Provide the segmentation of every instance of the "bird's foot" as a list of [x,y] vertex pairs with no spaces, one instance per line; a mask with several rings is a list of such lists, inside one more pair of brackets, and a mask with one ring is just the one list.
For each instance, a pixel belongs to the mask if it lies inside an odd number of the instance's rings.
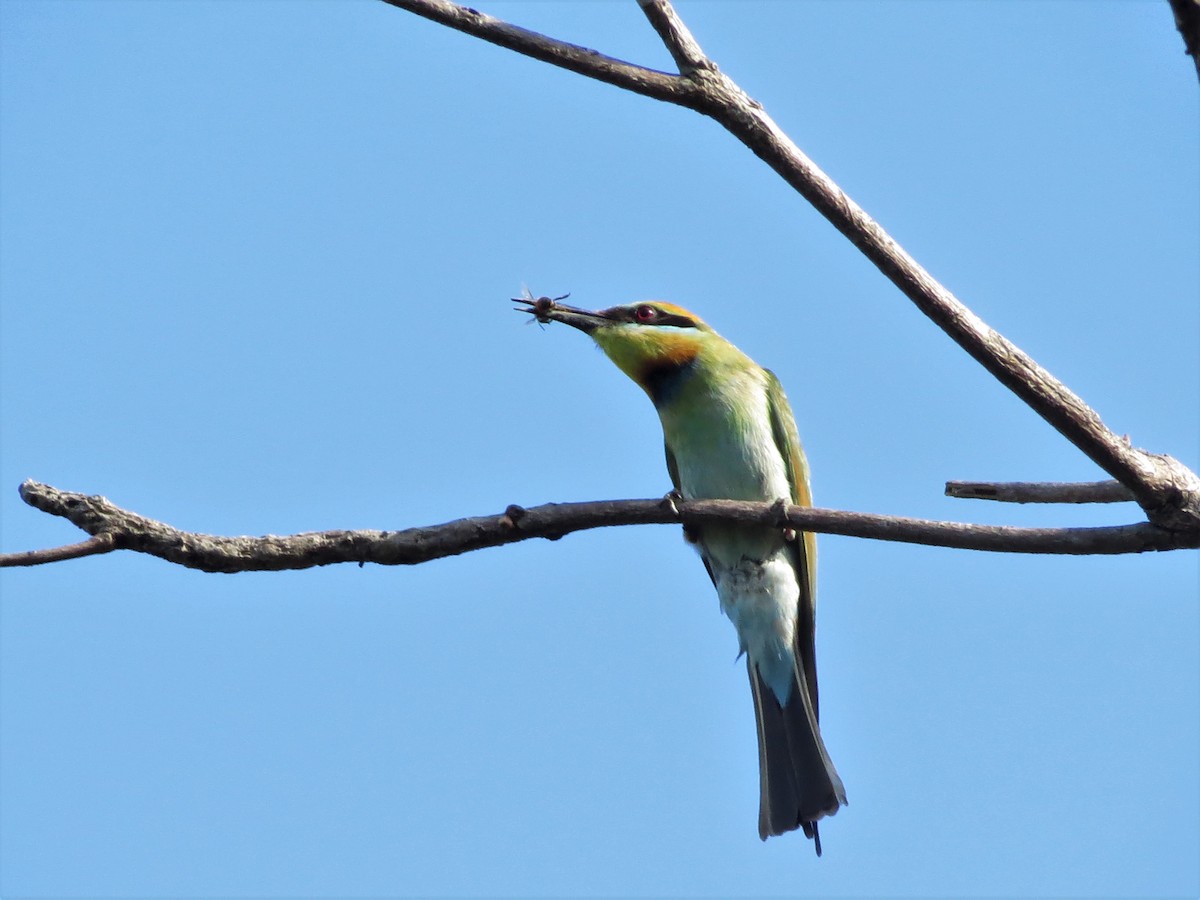
[[677,519],[681,515],[679,506],[684,500],[682,494],[677,490],[672,490],[663,497],[662,503]]
[[782,526],[783,536],[785,541],[790,543],[796,541],[798,536],[797,530],[788,523],[787,518],[787,511],[790,504],[786,498],[779,498],[771,507],[772,513],[777,517],[778,523]]

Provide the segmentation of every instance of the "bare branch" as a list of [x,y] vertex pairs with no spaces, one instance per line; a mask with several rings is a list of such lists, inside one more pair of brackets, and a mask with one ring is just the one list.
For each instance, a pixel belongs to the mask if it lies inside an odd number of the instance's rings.
[[1107,481],[1072,483],[1038,482],[976,482],[952,481],[946,483],[945,496],[964,499],[978,499],[1017,503],[1108,503],[1136,501],[1136,497],[1127,488],[1116,481]]
[[117,549],[116,540],[110,532],[101,532],[84,541],[60,547],[6,554],[0,554],[0,567],[13,567],[32,566],[107,553]]
[[[440,525],[393,531],[325,531],[284,536],[228,537],[185,532],[119,507],[102,497],[68,492],[28,480],[21,487],[21,498],[39,510],[65,518],[85,531],[109,536],[113,548],[135,550],[187,567],[212,572],[233,572],[298,569],[344,562],[408,565],[533,538],[557,539],[571,532],[601,527],[643,524],[699,524],[719,520],[891,541],[987,551],[1051,554],[1119,554],[1200,546],[1200,533],[1171,532],[1148,523],[1095,528],[1025,528],[955,523],[774,504],[719,500],[692,501],[634,500],[549,504],[527,509],[511,505],[501,514],[460,519]],[[27,565],[30,554],[0,555],[0,566]]]
[[388,4],[522,54],[652,98],[691,107],[690,99],[695,93],[692,85],[680,77],[610,57],[591,49],[555,39],[505,22],[472,9],[444,0],[382,0]]
[[694,37],[670,4],[664,0],[638,0],[639,5],[654,29],[672,56],[681,74],[688,75],[700,68],[716,68],[712,62],[703,51]]
[[994,376],[1090,458],[1134,494],[1152,522],[1167,528],[1189,531],[1200,527],[1200,477],[1172,458],[1137,449],[1106,427],[1096,412],[1034,360],[985,323],[917,263],[893,238],[809,159],[756,102],[706,58],[667,0],[642,0],[642,9],[673,55],[687,66],[678,78],[657,73],[666,80],[652,89],[624,84],[614,73],[608,57],[528,32],[444,0],[384,0],[389,3],[526,54],[647,95],[695,109],[720,123],[786,180],[878,267],[917,307]]

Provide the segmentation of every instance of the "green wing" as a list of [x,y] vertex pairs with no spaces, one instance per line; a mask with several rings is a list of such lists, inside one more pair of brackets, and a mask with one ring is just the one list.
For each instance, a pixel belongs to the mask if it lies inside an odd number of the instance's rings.
[[666,460],[667,469],[675,491],[677,492],[681,491],[680,482],[677,463],[674,455],[669,446],[664,442],[664,449]]
[[[814,533],[800,532],[791,547],[801,586],[795,642],[810,691],[814,715],[817,709],[817,685],[815,655],[816,551],[816,537]],[[808,464],[798,434],[793,414],[780,382],[773,372],[766,369],[768,400],[773,436],[786,465],[793,503],[800,506],[812,506]]]
[[[669,446],[664,441],[664,448],[667,467],[674,489],[677,493],[681,493],[680,481],[677,462],[674,455]],[[692,544],[699,544],[700,537],[697,531],[685,525],[683,531],[685,540]],[[701,546],[696,547],[700,552],[701,559],[715,588],[716,580],[711,565]]]

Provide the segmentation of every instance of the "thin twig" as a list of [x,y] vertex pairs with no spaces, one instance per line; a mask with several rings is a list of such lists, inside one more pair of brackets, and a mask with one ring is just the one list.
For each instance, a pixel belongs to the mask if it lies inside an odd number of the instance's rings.
[[963,499],[977,499],[1016,503],[1061,503],[1074,504],[1127,502],[1136,501],[1136,497],[1123,485],[1116,481],[1106,481],[1071,483],[1041,482],[979,482],[951,481],[946,483],[945,496]]
[[[527,509],[512,505],[502,513],[398,531],[326,531],[285,536],[227,537],[187,532],[116,506],[103,497],[67,492],[29,480],[21,486],[21,496],[30,506],[67,519],[85,531],[109,534],[117,547],[146,553],[183,566],[213,572],[233,572],[298,569],[344,562],[409,565],[534,538],[558,539],[569,533],[601,527],[644,524],[699,524],[722,521],[962,549],[1043,554],[1123,554],[1200,545],[1200,536],[1168,531],[1148,523],[1094,528],[1025,528],[968,524],[773,504],[718,500],[693,501],[633,500],[548,504]],[[0,555],[0,566],[19,565],[28,554]]]
[[101,532],[84,541],[59,547],[5,554],[0,554],[0,567],[14,567],[33,566],[107,553],[117,549],[117,543],[111,532]]
[[[622,70],[617,78],[611,58],[518,28],[443,0],[383,0],[391,4],[516,51],[643,94],[691,108],[715,119],[776,171],[838,229],[927,316],[1000,381],[1111,476],[1131,490],[1153,523],[1176,530],[1200,530],[1200,478],[1175,459],[1138,450],[1105,426],[1095,411],[1021,350],[981,320],[923,268],[796,146],[760,106],[704,55],[667,0],[643,0],[641,8],[676,60],[683,59],[682,74],[676,77],[661,74],[651,90]],[[645,72],[625,62],[619,66]]]

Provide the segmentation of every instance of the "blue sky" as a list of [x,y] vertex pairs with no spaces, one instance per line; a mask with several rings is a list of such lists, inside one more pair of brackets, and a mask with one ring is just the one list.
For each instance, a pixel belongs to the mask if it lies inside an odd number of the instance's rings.
[[[525,326],[505,301],[523,285],[591,307],[656,297],[687,305],[781,378],[793,402],[821,506],[981,522],[1060,525],[1135,522],[1137,508],[1002,508],[943,498],[945,479],[1091,480],[1103,474],[967,358],[767,168],[709,120],[542,65],[376,3],[4,2],[0,10],[0,548],[9,551],[75,542],[77,530],[22,505],[15,488],[26,477],[93,494],[186,529],[232,535],[411,526],[549,501],[661,496],[668,488],[657,421],[646,398],[575,331]],[[1194,895],[1200,891],[1200,588],[1194,552],[1117,558],[1033,558],[822,538],[818,639],[824,732],[851,804],[823,828],[824,858],[797,835],[759,843],[753,709],[735,641],[699,562],[672,527],[582,533],[406,568],[344,566],[297,573],[209,576],[129,553],[0,574],[0,895],[674,894],[679,895]],[[1200,221],[1196,78],[1165,3],[862,3],[680,2],[679,9],[703,46],[831,176],[968,305],[1070,385],[1134,443],[1200,466]],[[632,3],[487,3],[486,12],[644,64],[668,69],[670,59]]]

